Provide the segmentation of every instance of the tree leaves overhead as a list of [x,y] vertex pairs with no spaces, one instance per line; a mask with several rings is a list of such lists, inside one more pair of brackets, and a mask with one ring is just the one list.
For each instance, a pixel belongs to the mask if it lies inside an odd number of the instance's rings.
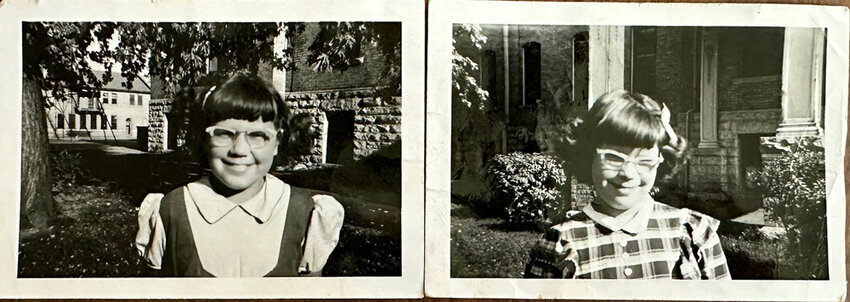
[[[222,63],[218,66],[219,76],[242,71],[256,73],[268,67],[280,70],[295,70],[296,65],[293,59],[294,38],[304,32],[304,23],[125,23],[103,22],[27,22],[23,25],[24,73],[40,80],[42,87],[58,99],[65,99],[67,93],[78,93],[99,89],[111,80],[113,68],[119,64],[123,88],[133,88],[134,79],[154,75],[162,79],[164,95],[171,95],[184,86],[197,84],[209,76],[208,61],[216,57]],[[320,23],[321,30],[310,46],[311,53],[307,63],[320,71],[343,70],[362,64],[363,57],[359,50],[366,44],[376,47],[386,59],[384,76],[393,88],[400,84],[400,27],[398,23],[356,23]],[[89,61],[104,65],[106,72],[102,78],[97,78]],[[287,40],[286,48],[275,51],[274,40],[282,34]]]
[[399,23],[379,22],[327,22],[320,24],[320,29],[308,49],[307,63],[312,66],[318,71],[338,71],[343,72],[350,68],[362,65],[365,60],[365,51],[364,46],[376,48],[383,57],[385,61],[382,77],[378,82],[386,84],[396,94],[400,93],[401,69],[401,28]]

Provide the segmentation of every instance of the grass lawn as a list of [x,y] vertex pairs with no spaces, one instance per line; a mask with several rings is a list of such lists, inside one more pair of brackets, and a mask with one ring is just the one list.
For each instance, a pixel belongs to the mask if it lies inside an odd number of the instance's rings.
[[540,238],[542,234],[530,231],[512,231],[506,228],[503,218],[479,218],[467,207],[452,203],[451,232],[451,277],[504,278],[521,278],[528,256],[528,252],[536,240]]
[[[511,230],[502,218],[478,217],[469,207],[452,202],[451,227],[451,277],[502,278],[521,278],[530,248],[543,234],[533,231],[521,231]],[[760,236],[758,232],[751,229],[741,230],[741,225],[731,231],[727,227],[724,233],[720,234],[723,247],[733,279],[803,279],[799,276],[789,276],[783,272],[787,261],[783,255],[785,242],[781,239],[770,239]]]
[[[166,192],[184,182],[192,168],[183,165],[167,155],[155,154],[139,154],[107,156],[90,149],[80,151],[57,148],[53,150],[53,195],[57,205],[58,216],[47,231],[21,230],[18,260],[18,276],[23,278],[32,277],[136,277],[153,276],[157,273],[145,265],[132,246],[137,229],[136,207],[145,192]],[[371,203],[347,196],[360,191],[352,190],[338,197],[346,210],[345,219],[338,245],[328,260],[324,270],[325,276],[399,276],[401,272],[400,211],[398,207]],[[138,173],[125,173],[132,170]]]
[[20,242],[18,271],[20,277],[120,277],[145,276],[153,273],[135,253],[131,245],[137,228],[136,211],[124,194],[112,192],[103,185],[96,186],[87,185],[75,187],[54,195],[60,213],[49,230],[41,233],[23,232]]

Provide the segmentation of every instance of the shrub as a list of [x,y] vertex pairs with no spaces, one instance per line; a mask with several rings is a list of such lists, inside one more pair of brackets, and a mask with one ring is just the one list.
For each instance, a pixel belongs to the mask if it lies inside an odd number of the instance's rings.
[[815,139],[803,139],[796,141],[784,141],[775,146],[784,152],[765,162],[761,170],[749,173],[748,178],[754,186],[762,191],[765,209],[768,217],[786,230],[788,241],[786,257],[792,260],[783,275],[809,279],[825,279],[828,273],[826,257],[826,196],[824,151]]
[[536,153],[526,153],[517,152],[506,155],[496,155],[491,161],[487,171],[487,183],[490,191],[489,204],[498,209],[502,209],[502,213],[509,223],[520,225],[549,223],[552,217],[562,216],[569,208],[569,200],[562,192],[562,188],[567,182],[567,178],[563,169],[561,161],[552,156]]
[[81,163],[81,156],[79,153],[71,152],[64,150],[58,153],[54,152],[50,152],[50,159],[51,175],[53,183],[53,190],[63,192],[76,186],[82,174]]

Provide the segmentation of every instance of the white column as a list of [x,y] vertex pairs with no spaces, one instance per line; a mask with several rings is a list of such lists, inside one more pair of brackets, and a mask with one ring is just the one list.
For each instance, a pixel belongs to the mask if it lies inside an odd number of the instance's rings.
[[588,108],[591,108],[596,99],[608,92],[615,90],[624,88],[624,81],[625,63],[624,65],[625,30],[625,26],[590,26],[589,33],[589,93]]
[[[286,70],[280,70],[273,67],[272,74],[272,84],[277,91],[282,94],[286,91]],[[283,50],[287,48],[287,43],[284,32],[277,36],[274,40],[274,44],[273,49],[275,55],[281,54]],[[283,31],[287,30],[284,26]]]
[[697,148],[718,148],[717,113],[718,110],[717,103],[718,56],[718,41],[716,32],[709,29],[704,29],[702,33],[700,91],[700,140]]
[[[510,33],[508,25],[503,25],[503,32],[502,36],[503,48],[503,64],[504,86],[504,96],[503,100],[504,110],[504,124],[507,125],[510,120],[510,62],[509,43]],[[507,152],[507,133],[505,127],[503,127],[501,135],[502,139],[501,146],[501,153],[506,154]]]
[[777,136],[804,136],[819,135],[823,133],[821,114],[824,56],[824,31],[820,28],[785,28],[782,77],[782,121],[777,130]]

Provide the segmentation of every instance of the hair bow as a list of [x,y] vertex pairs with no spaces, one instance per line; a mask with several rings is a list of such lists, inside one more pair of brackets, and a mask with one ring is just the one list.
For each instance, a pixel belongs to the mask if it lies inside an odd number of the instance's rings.
[[662,106],[661,113],[661,118],[662,124],[670,139],[670,144],[675,146],[678,142],[678,138],[670,124],[671,117],[671,113],[666,105],[663,103],[660,105]]
[[215,91],[216,87],[217,86],[212,86],[205,95],[203,100],[202,103],[202,107],[201,109],[203,110],[205,106],[205,104],[210,95]]

